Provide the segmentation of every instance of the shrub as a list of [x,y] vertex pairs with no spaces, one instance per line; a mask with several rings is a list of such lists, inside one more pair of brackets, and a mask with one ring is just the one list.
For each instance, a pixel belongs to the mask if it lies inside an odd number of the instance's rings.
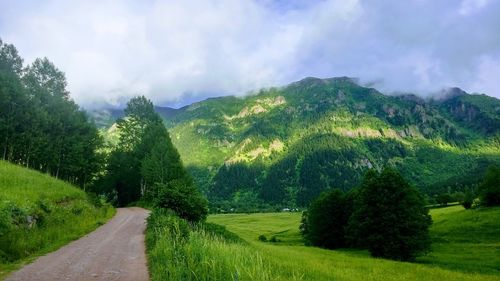
[[467,191],[464,196],[464,198],[462,202],[461,201],[462,206],[466,209],[470,209],[471,208],[473,203],[474,197],[473,193],[471,191]]
[[7,233],[11,228],[12,227],[11,223],[11,219],[10,214],[6,209],[1,206],[0,207],[0,237]]
[[208,211],[207,207],[208,203],[206,199],[202,196],[193,184],[184,180],[175,180],[166,184],[160,183],[155,184],[158,195],[154,200],[155,204],[154,205],[161,208],[173,210],[179,217],[195,222],[203,220],[206,218]]
[[431,219],[425,206],[423,198],[418,191],[407,183],[398,172],[390,168],[386,168],[380,174],[374,171],[367,173],[360,188],[359,195],[355,210],[349,221],[349,233],[357,241],[364,240],[368,249],[373,256],[399,260],[412,260],[418,255],[428,250],[430,246],[430,241],[428,229],[431,223]]
[[267,242],[268,241],[266,236],[264,235],[259,235],[258,240],[262,242]]
[[[302,213],[300,227],[299,225],[299,230],[302,236],[304,237],[308,235],[309,231],[308,217],[308,213],[307,211],[303,211]],[[304,244],[309,245],[308,241],[306,239],[305,241],[306,243]]]
[[490,166],[487,171],[482,182],[479,187],[480,198],[481,200],[481,204],[485,206],[495,206],[500,205],[500,168],[496,166]]
[[279,238],[278,240],[277,237],[273,235],[269,241],[270,242],[275,243],[280,242]]
[[442,193],[437,196],[436,201],[437,203],[443,206],[445,206],[449,203],[453,201],[453,200],[452,196],[448,193]]

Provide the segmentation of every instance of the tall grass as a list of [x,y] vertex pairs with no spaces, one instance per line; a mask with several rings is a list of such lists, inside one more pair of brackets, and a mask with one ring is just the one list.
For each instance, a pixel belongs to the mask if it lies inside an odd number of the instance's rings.
[[154,211],[148,220],[147,243],[150,274],[152,280],[180,280],[184,281],[193,280],[207,281],[214,280],[301,280],[301,276],[294,271],[276,271],[277,265],[273,262],[265,258],[259,253],[244,243],[228,239],[225,234],[220,231],[214,232],[212,228],[206,227],[202,224],[196,225],[190,225],[184,221],[170,214],[164,212]]
[[52,251],[69,242],[80,237],[106,222],[114,213],[114,209],[97,198],[90,197],[83,191],[69,184],[38,172],[0,161],[0,278],[23,263],[39,255]]

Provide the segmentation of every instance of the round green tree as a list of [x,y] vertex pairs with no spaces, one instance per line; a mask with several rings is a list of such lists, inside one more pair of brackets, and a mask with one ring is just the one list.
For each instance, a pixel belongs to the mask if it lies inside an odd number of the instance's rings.
[[336,188],[335,190],[323,192],[319,197],[312,202],[305,217],[303,219],[301,229],[307,244],[331,249],[346,247],[345,234],[344,230],[347,224],[350,214],[350,208],[346,206],[347,202],[346,197],[343,192]]
[[355,236],[355,240],[363,242],[373,256],[399,260],[414,260],[416,256],[427,251],[430,246],[430,241],[428,229],[431,223],[431,219],[425,206],[423,198],[417,190],[408,184],[398,172],[390,168],[386,168],[380,173],[371,171],[366,175],[361,187],[356,208],[349,222],[349,229],[351,236]]

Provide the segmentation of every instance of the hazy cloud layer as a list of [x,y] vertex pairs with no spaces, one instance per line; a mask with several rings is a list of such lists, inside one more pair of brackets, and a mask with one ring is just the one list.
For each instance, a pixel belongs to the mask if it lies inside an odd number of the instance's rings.
[[46,56],[66,73],[72,95],[77,102],[86,106],[103,103],[118,104],[139,93],[144,94],[158,103],[173,104],[215,95],[240,94],[262,87],[281,85],[310,76],[322,77],[345,76],[359,77],[363,81],[387,92],[408,91],[428,95],[445,87],[457,86],[469,91],[500,97],[500,1],[474,0],[355,1],[351,0],[303,1],[205,1],[117,1],[68,1],[60,0],[46,1],[0,0],[0,36],[4,41],[15,44],[29,63],[36,57]]

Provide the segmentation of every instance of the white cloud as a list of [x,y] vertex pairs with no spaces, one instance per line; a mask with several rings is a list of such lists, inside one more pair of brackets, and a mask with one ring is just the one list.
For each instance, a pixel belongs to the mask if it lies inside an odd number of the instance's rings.
[[500,37],[497,28],[500,24],[500,1],[435,1],[425,0],[403,1],[358,1],[354,0],[290,1],[257,0],[253,1],[212,0],[160,1],[65,1],[61,0],[41,1],[16,1],[0,0],[0,35],[4,41],[15,44],[28,62],[45,55],[66,73],[72,95],[78,103],[88,106],[105,102],[118,105],[135,94],[144,94],[158,103],[174,103],[182,100],[215,95],[242,94],[257,88],[284,84],[309,76],[330,77],[343,75],[358,77],[367,82],[382,81],[378,86],[385,91],[412,91],[424,95],[437,91],[444,87],[455,86],[500,97],[499,85]]
[[462,0],[459,12],[462,15],[468,15],[481,9],[490,1],[488,0]]

